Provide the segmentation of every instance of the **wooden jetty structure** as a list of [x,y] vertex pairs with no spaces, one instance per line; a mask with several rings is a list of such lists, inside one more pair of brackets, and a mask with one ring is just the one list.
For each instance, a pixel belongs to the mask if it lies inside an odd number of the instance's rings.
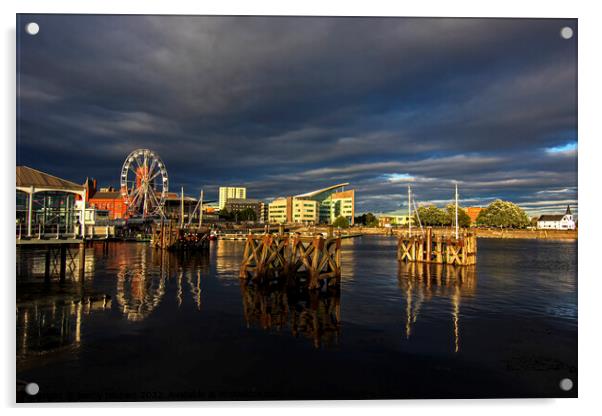
[[[430,263],[463,266],[476,265],[477,253],[477,238],[475,233],[460,230],[458,222],[458,188],[456,184],[455,191],[455,218],[453,222],[455,229],[455,233],[446,235],[442,233],[434,234],[431,227],[427,227],[425,232],[422,226],[415,201],[412,197],[412,192],[409,185],[408,188],[408,232],[399,237],[397,248],[397,261]],[[412,202],[414,206],[421,231],[412,233]]]
[[[85,255],[86,241],[81,239],[38,239],[17,239],[17,258],[19,259],[22,252],[31,249],[44,252],[44,280],[49,282],[52,277],[58,277],[61,282],[65,281],[67,274],[71,275],[78,278],[83,281],[85,270]],[[19,277],[19,268],[16,273]]]
[[474,233],[464,232],[457,238],[455,236],[438,234],[433,233],[432,228],[428,227],[424,234],[406,234],[399,237],[397,249],[397,260],[407,262],[418,262],[466,266],[476,264],[477,250],[477,239]]
[[203,191],[201,190],[199,201],[193,214],[199,211],[199,221],[198,225],[192,225],[192,214],[187,224],[185,223],[184,202],[184,189],[182,186],[181,193],[181,209],[179,225],[176,228],[171,220],[167,220],[162,215],[160,224],[153,229],[151,241],[151,247],[161,249],[175,251],[191,251],[208,249],[209,245],[209,237],[210,233],[208,228],[202,226],[202,217]]
[[276,279],[285,278],[298,282],[304,279],[308,282],[308,289],[318,289],[326,283],[330,286],[336,285],[340,282],[341,270],[341,236],[334,236],[332,226],[326,238],[321,233],[317,235],[308,237],[284,232],[285,227],[281,226],[277,234],[266,233],[262,235],[256,235],[249,233],[246,240],[240,272],[240,279],[249,279],[256,283],[261,283]]
[[151,240],[151,246],[158,249],[178,251],[187,251],[208,249],[209,245],[209,229],[197,227],[175,227],[171,221],[164,221],[162,220],[160,224],[154,228]]

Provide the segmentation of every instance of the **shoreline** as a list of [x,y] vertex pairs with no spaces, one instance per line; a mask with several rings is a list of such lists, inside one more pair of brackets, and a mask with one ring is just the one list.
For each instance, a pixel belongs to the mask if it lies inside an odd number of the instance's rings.
[[578,240],[578,230],[501,230],[477,229],[476,232],[477,238],[488,238],[511,239],[530,239],[553,240]]
[[[476,233],[477,238],[518,239],[562,240],[578,240],[578,230],[537,230],[515,229],[506,229],[502,230],[494,229],[471,228],[470,231]],[[366,235],[390,235],[390,231],[384,228],[376,227],[358,227],[358,233]],[[453,234],[453,229],[447,227],[438,228],[434,227],[433,232],[438,233]],[[407,230],[398,229],[393,229],[393,234],[396,235]]]

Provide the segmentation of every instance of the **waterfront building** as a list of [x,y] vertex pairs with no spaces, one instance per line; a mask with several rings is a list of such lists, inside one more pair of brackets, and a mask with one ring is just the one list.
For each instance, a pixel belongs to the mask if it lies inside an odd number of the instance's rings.
[[218,202],[204,202],[203,205],[203,212],[206,214],[213,215],[217,215],[220,211]]
[[[180,193],[168,192],[165,199],[165,203],[163,209],[165,217],[175,221],[179,224],[181,222],[182,212],[182,196]],[[198,211],[193,215],[198,200],[194,197],[184,195],[184,223],[186,224],[190,221],[197,223],[198,219]]]
[[483,207],[469,207],[467,208],[466,209],[466,213],[470,218],[470,225],[473,226],[477,225],[477,219],[479,215],[483,209]]
[[320,205],[318,201],[295,198],[293,198],[292,222],[297,223],[310,223],[314,224],[319,222],[319,209]]
[[407,226],[410,221],[413,226],[415,224],[414,219],[409,217],[407,214],[389,213],[384,213],[386,214],[377,215],[379,222],[379,227],[392,226]]
[[86,188],[82,185],[72,182],[26,166],[16,166],[16,225],[20,236],[31,236],[35,234],[48,232],[55,233],[58,226],[59,232],[68,234],[75,233],[80,234],[83,230],[81,224],[84,219],[84,203],[76,208],[76,200],[86,201]]
[[263,203],[265,202],[260,202],[260,216],[259,220],[261,223],[265,223],[268,222],[269,216],[269,204]]
[[261,221],[262,211],[262,207],[263,203],[256,199],[248,199],[228,198],[224,208],[229,212],[242,211],[246,209],[251,209],[255,212],[257,221]]
[[317,201],[306,199],[301,199],[293,197],[288,197],[284,198],[278,198],[270,203],[268,213],[270,223],[317,223],[319,220],[319,204]]
[[271,202],[268,209],[268,219],[270,223],[324,223],[329,224],[333,222],[340,216],[346,217],[351,225],[354,221],[355,190],[344,191],[344,187],[349,183],[343,183],[314,191],[298,195],[278,198]]
[[482,210],[484,208],[480,207],[467,207],[466,210],[467,215],[470,217],[470,222],[471,226],[475,226],[477,223],[477,219],[479,214]]
[[568,205],[564,214],[556,215],[541,215],[537,222],[537,229],[551,229],[570,230],[574,230],[576,226],[572,213]]
[[269,223],[288,223],[292,222],[292,201],[293,197],[281,197],[283,198],[278,198],[269,203],[268,213]]
[[[110,221],[128,218],[127,207],[121,194],[117,189],[111,186],[98,188],[96,179],[87,178],[83,186],[87,189],[87,203],[88,207],[94,210],[92,222],[97,224],[103,221]],[[166,196],[165,203],[163,207],[163,211],[166,218],[179,222],[181,217],[181,194],[173,192],[168,192]],[[184,196],[184,214],[185,222],[188,222],[197,204],[197,199],[189,196]],[[198,220],[198,213],[196,213],[192,220]]]
[[84,212],[84,222],[85,226],[92,226],[96,225],[98,221],[105,219],[101,216],[97,216],[98,212],[93,208],[86,205],[85,201],[80,199],[76,199],[75,204],[76,215],[78,218],[78,223],[81,223],[81,213]]
[[120,192],[116,189],[110,186],[108,187],[97,189],[97,183],[96,179],[87,178],[83,185],[87,190],[87,205],[94,210],[94,222],[104,220],[123,219],[127,217],[127,207]]
[[231,198],[234,199],[246,199],[246,187],[219,187],[219,210],[224,209],[227,200]]
[[298,199],[313,200],[319,202],[319,217],[318,222],[330,224],[340,216],[346,217],[350,225],[354,225],[355,205],[355,190],[349,190],[345,191],[344,187],[349,185],[349,183],[342,183],[296,196],[294,197]]

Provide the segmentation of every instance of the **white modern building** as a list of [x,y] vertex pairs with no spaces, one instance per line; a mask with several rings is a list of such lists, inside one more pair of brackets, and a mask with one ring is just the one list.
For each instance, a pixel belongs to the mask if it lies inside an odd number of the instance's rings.
[[[82,234],[81,222],[84,217],[86,190],[84,186],[75,183],[26,166],[16,166],[16,217],[17,235],[31,237],[35,235],[41,235],[48,232],[72,235],[77,234]],[[76,205],[78,199],[83,202]]]
[[219,187],[219,209],[222,210],[225,206],[228,199],[246,199],[246,187]]
[[565,214],[561,215],[541,215],[537,222],[537,229],[549,229],[570,230],[574,230],[576,227],[574,219],[569,205],[567,207]]

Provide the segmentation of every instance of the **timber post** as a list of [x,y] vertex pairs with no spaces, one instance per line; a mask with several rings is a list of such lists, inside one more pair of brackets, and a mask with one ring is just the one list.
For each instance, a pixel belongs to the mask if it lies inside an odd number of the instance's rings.
[[318,268],[320,260],[320,255],[322,251],[323,247],[323,237],[321,235],[314,237],[313,244],[313,254],[312,258],[311,267],[309,271],[309,280],[308,285],[309,289],[316,289],[319,287],[318,282]]
[[428,226],[426,234],[426,256],[425,261],[430,263],[432,260],[432,228]]
[[435,260],[437,264],[442,264],[443,262],[443,243],[442,238],[440,235],[436,236],[435,245],[436,253]]
[[50,266],[51,262],[50,255],[50,251],[48,248],[45,252],[45,261],[44,276],[44,280],[46,283],[50,282]]
[[60,247],[60,259],[59,274],[59,278],[62,283],[65,279],[66,275],[66,266],[67,252],[67,248],[65,244],[61,244]]
[[83,241],[79,243],[78,253],[79,261],[79,273],[82,284],[84,282],[85,272],[85,244]]

